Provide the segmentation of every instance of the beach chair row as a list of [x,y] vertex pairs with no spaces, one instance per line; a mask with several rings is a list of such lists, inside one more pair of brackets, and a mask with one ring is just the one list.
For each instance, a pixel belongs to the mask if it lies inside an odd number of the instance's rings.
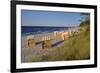
[[[51,47],[52,43],[52,41],[50,37],[51,36],[43,36],[40,41],[41,41],[42,45],[43,50],[44,49],[51,48],[52,46]],[[54,36],[56,39],[60,39],[66,41],[67,41],[68,37],[69,37],[69,33],[67,32],[56,32],[58,31],[54,32]],[[31,36],[27,36],[27,47],[34,48],[36,47],[35,39],[34,35],[29,35]]]

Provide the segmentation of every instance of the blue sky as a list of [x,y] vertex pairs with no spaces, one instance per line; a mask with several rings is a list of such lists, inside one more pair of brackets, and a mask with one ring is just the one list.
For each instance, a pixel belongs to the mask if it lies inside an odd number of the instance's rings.
[[63,12],[49,11],[43,11],[29,10],[21,10],[21,20],[22,26],[62,26],[60,27],[64,26],[68,27],[66,26],[78,26],[79,25],[79,21],[81,18],[80,13],[76,12]]

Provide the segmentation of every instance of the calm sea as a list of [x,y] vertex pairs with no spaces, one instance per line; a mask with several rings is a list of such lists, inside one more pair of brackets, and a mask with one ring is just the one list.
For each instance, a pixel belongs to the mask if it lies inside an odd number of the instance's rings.
[[41,26],[37,27],[39,26],[32,27],[34,26],[21,26],[21,34],[24,35],[37,34],[46,33],[56,31],[61,31],[68,30],[70,28],[68,27],[46,27],[48,26],[42,27],[44,26],[40,27]]

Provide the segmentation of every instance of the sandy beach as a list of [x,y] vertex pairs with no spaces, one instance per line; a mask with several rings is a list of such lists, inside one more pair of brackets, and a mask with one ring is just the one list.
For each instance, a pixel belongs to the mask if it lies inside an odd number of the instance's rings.
[[[24,63],[29,62],[29,63],[33,62],[37,62],[52,61],[60,61],[64,60],[62,61],[67,60],[76,60],[76,59],[78,60],[89,59],[90,55],[89,56],[90,45],[89,47],[90,42],[89,41],[89,34],[85,35],[87,34],[83,34],[88,32],[90,31],[83,31],[85,30],[78,31],[74,29],[75,30],[70,30],[72,31],[70,35],[69,33],[69,38],[67,38],[67,40],[60,38],[60,39],[56,37],[55,36],[54,32],[46,33],[39,34],[35,34],[34,37],[35,46],[30,48],[29,46],[28,48],[27,41],[27,37],[29,36],[33,36],[33,34],[24,36],[21,37],[21,62]],[[45,49],[43,46],[43,40],[42,38],[46,36],[49,36],[50,38],[50,47],[48,48],[46,47]],[[84,29],[86,29],[85,26]],[[66,34],[68,32],[67,30]],[[64,31],[63,35],[65,33]]]
[[[47,55],[51,52],[49,51],[52,51],[52,49],[56,49],[55,48],[60,46],[63,45],[64,41],[61,39],[59,39],[55,38],[54,34],[52,31],[51,33],[47,33],[39,34],[34,35],[36,45],[35,48],[31,48],[27,47],[27,36],[22,36],[21,43],[22,44],[21,47],[21,62],[30,62],[31,61],[33,57],[38,56]],[[51,39],[52,47],[47,49],[43,49],[42,46],[42,41],[41,43],[42,39],[43,36],[49,36]],[[29,34],[28,36],[30,36]]]

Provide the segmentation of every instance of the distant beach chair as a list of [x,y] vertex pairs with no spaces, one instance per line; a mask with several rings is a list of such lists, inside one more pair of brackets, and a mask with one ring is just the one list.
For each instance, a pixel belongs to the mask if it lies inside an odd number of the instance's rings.
[[59,31],[54,31],[54,36],[57,37],[57,32]]
[[63,32],[62,36],[63,34],[63,40],[66,41],[69,37],[69,32]]
[[56,31],[52,32],[54,33],[54,36],[56,36]]
[[55,31],[54,34],[55,38],[58,39],[62,39],[62,33],[64,32],[59,31]]
[[61,31],[56,31],[55,33],[54,31],[54,36],[58,39],[67,40],[69,36],[69,32]]
[[51,48],[51,40],[49,36],[45,36],[43,37],[42,38],[42,48],[44,49]]
[[27,47],[32,48],[34,48],[36,46],[35,42],[34,35],[29,35],[31,36],[27,36]]

